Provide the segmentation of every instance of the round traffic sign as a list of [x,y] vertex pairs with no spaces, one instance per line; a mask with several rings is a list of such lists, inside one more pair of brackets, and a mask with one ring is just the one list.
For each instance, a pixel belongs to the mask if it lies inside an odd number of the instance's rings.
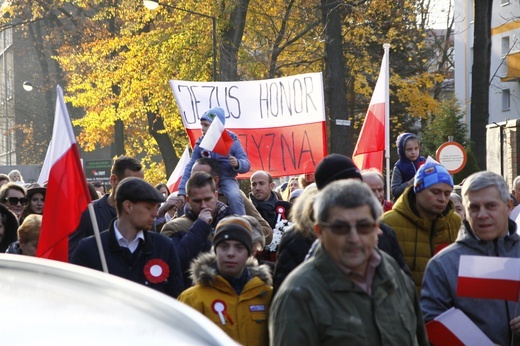
[[436,157],[437,161],[443,165],[447,169],[450,174],[454,174],[460,172],[464,167],[467,161],[467,154],[465,149],[460,143],[452,141],[443,143],[437,150],[436,153]]

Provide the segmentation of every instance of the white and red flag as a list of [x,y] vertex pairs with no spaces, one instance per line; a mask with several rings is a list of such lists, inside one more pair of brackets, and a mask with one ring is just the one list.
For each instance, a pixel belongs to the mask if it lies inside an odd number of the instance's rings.
[[229,132],[225,128],[224,124],[220,120],[218,117],[215,117],[199,145],[199,147],[219,154],[223,156],[227,156],[232,146],[234,141]]
[[183,175],[185,169],[190,159],[189,149],[186,147],[174,170],[170,176],[166,184],[170,193],[178,191],[181,179]]
[[513,301],[518,301],[520,290],[520,258],[493,257],[485,256],[468,256],[462,255],[460,259],[457,289],[457,296],[465,297],[489,299],[497,299]]
[[388,63],[388,53],[386,47],[378,78],[369,106],[352,158],[357,167],[362,170],[364,169],[375,168],[383,173],[383,152],[388,149],[387,142],[387,138],[389,130],[388,120],[389,114],[389,89],[388,72],[389,68]]
[[495,344],[460,310],[455,308],[451,308],[431,321],[426,324],[426,327],[430,344],[434,346],[441,346],[445,345],[456,346],[473,345],[488,346],[492,346]]
[[45,161],[48,165],[48,169],[42,171],[38,181],[47,182],[47,186],[41,230],[36,256],[66,262],[68,261],[68,236],[75,231],[79,224],[81,216],[91,201],[84,173],[81,165],[78,147],[75,138],[70,118],[64,100],[62,88],[58,86],[55,116],[53,130],[53,135]]

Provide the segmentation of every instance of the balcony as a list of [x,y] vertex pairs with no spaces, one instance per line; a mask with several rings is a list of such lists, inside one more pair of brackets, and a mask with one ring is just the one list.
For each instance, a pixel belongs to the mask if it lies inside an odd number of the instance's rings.
[[507,72],[506,76],[502,77],[501,78],[501,82],[509,82],[520,81],[520,52],[516,52],[507,55],[506,60]]

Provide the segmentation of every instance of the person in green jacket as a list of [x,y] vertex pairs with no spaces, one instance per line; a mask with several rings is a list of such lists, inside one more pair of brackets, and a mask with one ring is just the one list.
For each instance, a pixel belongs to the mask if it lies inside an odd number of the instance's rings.
[[270,310],[269,323],[270,345],[411,345],[428,345],[426,333],[419,302],[418,294],[411,280],[401,269],[395,260],[385,253],[377,249],[379,222],[382,211],[381,205],[367,185],[353,179],[332,182],[320,191],[314,204],[315,230],[321,242],[313,257],[291,272],[275,295]]

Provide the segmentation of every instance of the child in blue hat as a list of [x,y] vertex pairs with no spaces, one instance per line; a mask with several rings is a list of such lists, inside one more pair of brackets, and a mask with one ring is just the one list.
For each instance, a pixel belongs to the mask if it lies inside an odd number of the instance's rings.
[[233,132],[226,130],[233,140],[233,144],[230,149],[229,154],[225,156],[204,149],[199,146],[207,131],[214,119],[217,118],[224,124],[226,119],[224,110],[219,107],[214,107],[205,112],[200,119],[201,127],[203,135],[198,139],[193,150],[191,158],[186,167],[179,186],[178,196],[186,196],[185,185],[191,174],[192,167],[198,158],[204,157],[213,159],[217,161],[221,169],[221,174],[218,188],[228,199],[228,203],[233,213],[239,215],[244,215],[246,214],[242,197],[241,196],[238,183],[236,178],[238,174],[246,173],[250,170],[251,165],[247,155],[238,138]]

